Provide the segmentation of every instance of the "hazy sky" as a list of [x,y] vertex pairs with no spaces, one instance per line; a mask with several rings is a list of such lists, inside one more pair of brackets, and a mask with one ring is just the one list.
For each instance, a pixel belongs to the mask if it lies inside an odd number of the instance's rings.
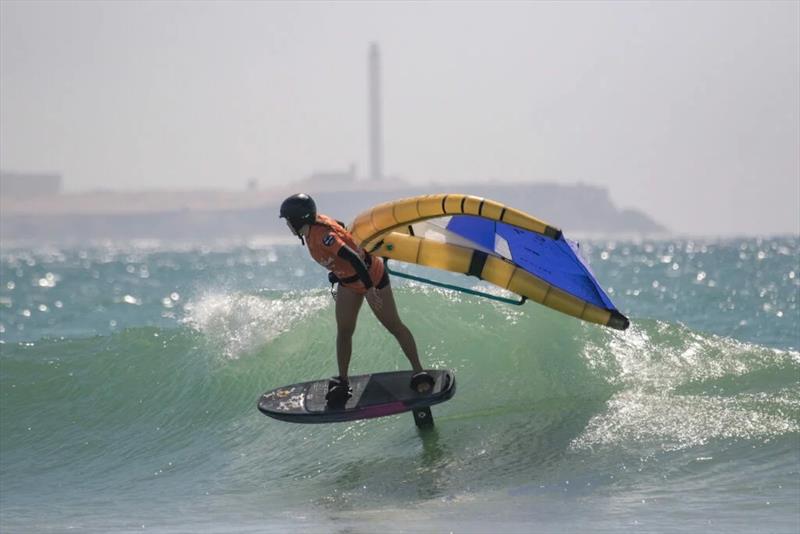
[[367,170],[367,50],[371,41],[379,42],[383,59],[385,172],[413,182],[522,181],[580,182],[607,187],[617,206],[639,208],[676,231],[698,234],[800,232],[800,2],[553,2],[549,3],[185,2],[1,2],[0,7],[0,165],[6,170],[62,172],[68,191],[147,188],[243,188],[250,177],[264,186],[296,181],[316,170],[338,170],[354,162],[363,176]]

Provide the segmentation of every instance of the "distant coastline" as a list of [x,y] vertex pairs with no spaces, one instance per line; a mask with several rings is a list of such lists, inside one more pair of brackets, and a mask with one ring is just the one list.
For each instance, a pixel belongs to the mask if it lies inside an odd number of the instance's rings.
[[606,189],[587,185],[496,183],[476,183],[413,185],[391,182],[346,181],[335,183],[304,181],[286,188],[237,192],[227,191],[156,191],[122,192],[105,191],[20,198],[0,194],[0,240],[38,240],[55,241],[93,239],[181,239],[244,238],[258,236],[283,236],[287,230],[277,216],[279,204],[290,193],[305,191],[314,196],[320,210],[348,222],[358,213],[378,203],[409,196],[447,192],[465,193],[492,199],[519,208],[569,232],[577,233],[643,235],[668,233],[667,229],[642,211],[614,207]]

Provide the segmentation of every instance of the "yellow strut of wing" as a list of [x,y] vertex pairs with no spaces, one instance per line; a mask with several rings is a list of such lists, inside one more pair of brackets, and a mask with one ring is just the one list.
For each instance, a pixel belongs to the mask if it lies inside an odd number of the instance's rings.
[[[561,312],[599,325],[615,327],[611,312],[580,299],[552,285],[540,278],[518,267],[511,262],[500,257],[488,255],[479,274],[480,278],[497,286]],[[458,273],[466,274],[470,272],[474,250],[454,244],[438,242],[399,232],[390,232],[382,235],[379,243],[372,253],[385,258]]]

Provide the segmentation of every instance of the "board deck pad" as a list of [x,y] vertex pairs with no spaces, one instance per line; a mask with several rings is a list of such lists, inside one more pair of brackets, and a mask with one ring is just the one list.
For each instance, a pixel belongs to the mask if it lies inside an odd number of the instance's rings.
[[263,394],[258,402],[258,409],[266,415],[284,421],[300,423],[322,423],[339,422],[379,417],[425,408],[448,400],[455,394],[455,376],[450,370],[426,370],[436,380],[432,390],[427,393],[419,393],[409,388],[413,371],[402,371],[378,373],[350,377],[350,384],[352,395],[345,404],[334,407],[328,405],[325,396],[328,390],[328,379],[296,384],[274,389]]

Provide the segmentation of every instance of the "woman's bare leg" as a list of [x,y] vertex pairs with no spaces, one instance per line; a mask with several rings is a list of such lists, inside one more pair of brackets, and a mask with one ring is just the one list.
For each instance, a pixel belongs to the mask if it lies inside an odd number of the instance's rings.
[[339,375],[341,379],[347,379],[350,360],[352,352],[352,337],[356,326],[358,314],[364,299],[363,296],[345,287],[339,286],[336,299],[335,311],[337,326],[337,337],[336,344]]
[[379,294],[382,304],[380,307],[370,305],[374,314],[382,324],[397,340],[415,372],[421,372],[423,369],[419,359],[416,344],[412,334],[400,319],[393,296],[391,285],[385,287],[377,290]]

